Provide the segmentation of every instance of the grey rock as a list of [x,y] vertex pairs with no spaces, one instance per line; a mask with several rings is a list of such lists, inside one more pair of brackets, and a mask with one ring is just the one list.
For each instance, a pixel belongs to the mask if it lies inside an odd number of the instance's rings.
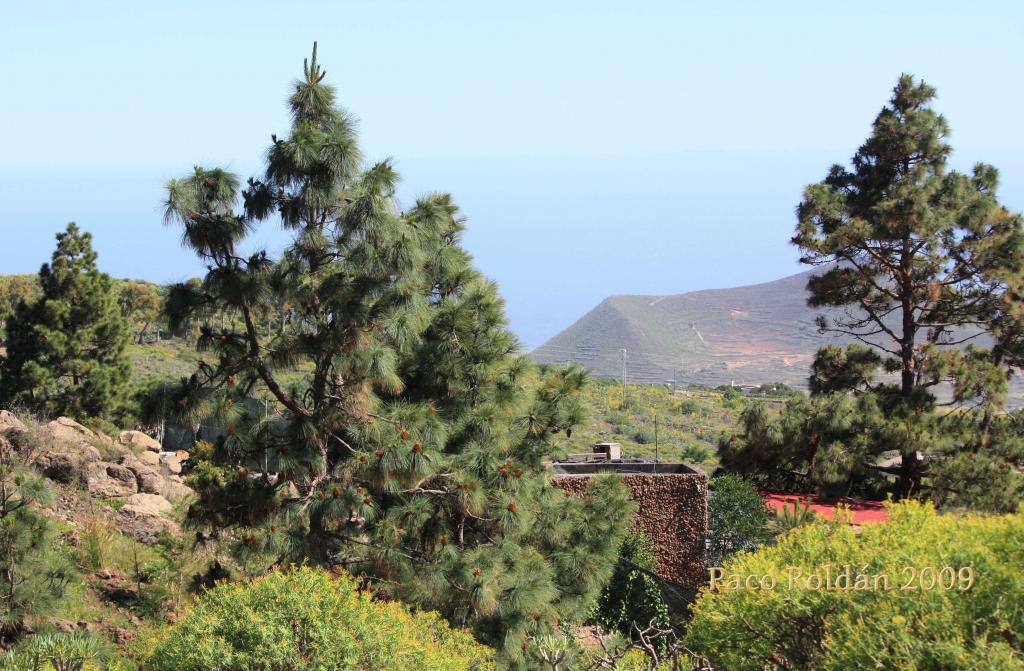
[[126,501],[126,506],[132,506],[139,509],[140,512],[145,512],[158,515],[165,515],[173,512],[173,507],[171,503],[162,496],[154,494],[144,493],[137,493],[128,497]]
[[84,482],[89,493],[96,497],[119,497],[130,496],[138,491],[137,477],[133,471],[122,465],[101,461],[88,464],[85,469]]
[[[159,471],[144,462],[133,454],[129,453],[122,456],[120,460],[120,464],[126,467],[134,473],[136,477],[138,489],[141,492],[151,494],[160,494],[163,483],[163,477]],[[154,454],[149,451],[144,454]]]
[[180,527],[176,522],[167,519],[156,513],[148,506],[143,506],[128,504],[120,509],[116,517],[116,524],[121,531],[140,542],[151,544],[157,542],[159,535],[163,532],[174,534],[180,533]]

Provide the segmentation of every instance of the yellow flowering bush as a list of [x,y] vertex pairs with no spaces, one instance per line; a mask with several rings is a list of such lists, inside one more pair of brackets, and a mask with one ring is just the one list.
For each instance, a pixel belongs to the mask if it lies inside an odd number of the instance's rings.
[[844,524],[820,522],[794,529],[775,546],[740,554],[712,575],[713,585],[702,589],[687,635],[688,646],[720,668],[741,671],[783,668],[795,671],[856,671],[861,669],[971,671],[979,669],[1024,670],[1024,513],[1000,516],[939,515],[931,505],[907,502],[889,506],[890,522],[854,528]]
[[347,575],[335,576],[318,569],[303,567],[274,572],[253,581],[221,584],[201,596],[193,607],[158,639],[143,667],[155,671],[341,671],[349,669],[415,669],[419,671],[481,671],[493,668],[491,651],[463,632],[453,630],[436,613],[412,612],[402,604],[374,601],[369,594],[358,590],[356,581]]

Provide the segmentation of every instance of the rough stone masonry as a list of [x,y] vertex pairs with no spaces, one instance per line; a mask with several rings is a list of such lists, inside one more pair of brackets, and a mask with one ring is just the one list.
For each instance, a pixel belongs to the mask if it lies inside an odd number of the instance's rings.
[[[594,470],[618,472],[623,482],[632,491],[632,497],[638,504],[636,523],[656,545],[657,572],[660,577],[682,586],[698,590],[705,582],[705,566],[708,490],[707,476],[683,464],[658,464],[659,472],[628,472],[637,470],[632,465],[607,463],[582,469],[573,464],[554,464],[553,484],[574,495],[583,495]],[[573,472],[587,469],[592,472]]]

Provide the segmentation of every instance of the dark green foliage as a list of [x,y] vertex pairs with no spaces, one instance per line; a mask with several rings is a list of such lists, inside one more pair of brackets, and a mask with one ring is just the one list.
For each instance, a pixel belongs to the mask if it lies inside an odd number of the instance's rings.
[[39,274],[40,296],[32,302],[21,301],[6,323],[7,353],[0,363],[0,404],[18,404],[47,415],[68,415],[79,418],[105,415],[112,411],[120,399],[130,371],[125,351],[128,341],[127,324],[119,311],[110,278],[97,270],[90,234],[81,232],[73,222],[57,238],[58,243],[50,264],[44,264]]
[[[774,414],[763,404],[755,402],[740,414],[740,433],[724,437],[719,443],[719,459],[725,471],[742,475],[755,484],[770,489],[809,493],[815,492],[835,496],[883,497],[887,483],[882,472],[872,467],[898,445],[897,440],[918,440],[918,435],[898,434],[896,430],[911,426],[902,422],[888,423],[876,396],[868,394],[855,398],[841,393],[819,397],[796,397],[787,403],[780,414]],[[929,434],[935,441],[941,437]]]
[[633,436],[633,438],[637,444],[644,445],[653,444],[655,441],[655,437],[652,431],[641,430],[636,432]]
[[708,543],[707,566],[720,567],[727,558],[737,552],[751,551],[771,540],[773,536],[770,526],[773,516],[753,486],[747,481],[737,475],[727,474],[712,478],[709,483],[710,495],[708,507]]
[[627,637],[634,636],[638,627],[643,630],[653,623],[662,629],[669,628],[668,606],[663,599],[659,582],[654,576],[656,565],[654,545],[641,529],[634,529],[624,539],[619,549],[619,556],[612,578],[603,591],[598,602],[595,618],[600,626],[608,631],[616,631]]
[[5,340],[5,331],[7,318],[13,315],[19,303],[23,301],[29,304],[38,298],[39,291],[38,277],[34,275],[8,275],[0,277],[0,341]]
[[1008,513],[1016,511],[1024,497],[1024,412],[1017,411],[1013,413],[996,415],[990,419],[973,413],[955,413],[944,418],[940,428],[954,444],[963,446],[945,458],[936,460],[929,465],[929,497],[944,508],[978,510]]
[[10,443],[0,438],[0,640],[8,641],[22,634],[26,617],[47,614],[58,604],[73,573],[70,565],[58,554],[51,551],[49,545],[52,541],[52,522],[38,511],[38,506],[52,503],[52,492],[43,477],[25,463],[25,459],[12,448]]
[[[288,136],[273,136],[264,177],[250,180],[241,192],[239,178],[222,170],[200,168],[168,185],[167,220],[182,226],[184,241],[211,267],[202,283],[171,286],[166,307],[172,330],[190,322],[199,326],[200,360],[193,375],[159,393],[148,406],[149,414],[219,429],[220,439],[193,452],[194,471],[190,480],[200,497],[189,513],[194,524],[212,526],[246,570],[257,572],[276,562],[312,560],[373,578],[380,592],[436,611],[500,649],[505,664],[520,665],[526,634],[549,631],[555,622],[581,619],[592,607],[633,510],[623,486],[615,479],[595,479],[586,498],[568,498],[548,481],[542,461],[582,418],[578,395],[587,378],[581,369],[555,369],[541,376],[508,330],[496,287],[478,273],[460,242],[465,225],[450,195],[433,193],[402,211],[393,197],[398,176],[388,161],[363,169],[351,116],[334,106],[334,90],[325,84],[314,53],[290,100],[293,124]],[[276,214],[296,238],[277,260],[259,250],[244,258],[237,250],[253,227]],[[260,311],[269,305],[292,305],[293,316],[267,333],[258,328]],[[256,398],[274,401],[270,412]]]
[[[844,348],[830,346],[818,351],[810,380],[813,399],[794,399],[778,419],[755,407],[743,413],[743,435],[721,442],[722,465],[738,472],[751,474],[774,486],[836,494],[882,495],[887,488],[899,496],[953,497],[974,477],[958,455],[981,451],[1012,470],[1017,462],[997,454],[992,428],[1006,398],[1010,371],[1021,362],[1020,288],[1024,245],[1021,217],[1007,211],[996,199],[997,173],[991,166],[978,164],[970,176],[946,170],[948,125],[930,106],[935,94],[933,88],[904,75],[875,121],[871,135],[854,156],[851,169],[833,165],[825,181],[807,187],[798,210],[799,223],[792,242],[801,249],[803,262],[824,269],[808,281],[809,304],[832,310],[818,319],[820,328],[860,342]],[[979,410],[965,416],[936,414],[936,388],[946,383],[952,390],[952,404]],[[986,335],[993,347],[980,347]]]
[[851,345],[845,348],[833,345],[829,345],[819,350],[812,365],[809,383],[811,394],[815,396],[869,389],[882,363],[882,358],[870,348],[859,345]]

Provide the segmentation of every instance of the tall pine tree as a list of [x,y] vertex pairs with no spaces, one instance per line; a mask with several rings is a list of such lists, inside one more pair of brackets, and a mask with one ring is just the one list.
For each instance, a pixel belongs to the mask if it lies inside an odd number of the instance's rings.
[[[988,477],[1011,474],[1024,464],[1024,452],[1008,428],[1016,424],[998,418],[1007,396],[1010,375],[1022,362],[1021,277],[1024,266],[1022,219],[998,203],[996,169],[979,163],[969,175],[947,169],[949,126],[931,107],[935,89],[904,74],[874,122],[871,134],[852,159],[852,167],[833,166],[824,181],[807,187],[797,211],[799,221],[792,242],[802,250],[802,262],[824,268],[808,282],[810,305],[829,309],[819,320],[820,329],[857,341],[845,348],[830,346],[818,351],[810,380],[813,399],[791,402],[777,421],[757,407],[744,414],[744,435],[722,442],[722,464],[771,484],[816,489],[838,494],[879,494],[886,475],[896,475],[900,496],[930,495],[941,501],[981,499],[953,494],[976,490],[985,468],[970,468],[1000,454]],[[935,414],[940,384],[952,391],[942,403],[981,411],[949,415]],[[891,449],[900,454],[896,466],[880,463]],[[1014,495],[998,503],[997,508],[1015,508]],[[924,483],[929,468],[938,477]]]
[[96,254],[91,246],[91,235],[70,222],[65,232],[57,234],[57,247],[49,264],[44,264],[39,273],[40,296],[31,302],[21,301],[6,323],[7,354],[0,362],[0,403],[21,405],[48,415],[65,415],[82,418],[107,415],[121,398],[130,372],[130,364],[125,351],[129,337],[127,325],[119,310],[111,279],[96,268]]
[[[432,193],[403,211],[394,197],[398,174],[387,160],[364,169],[351,116],[334,105],[335,91],[325,83],[315,49],[289,99],[293,127],[285,137],[272,136],[265,175],[241,188],[238,178],[222,170],[201,168],[168,184],[167,220],[182,226],[184,240],[211,268],[201,284],[172,286],[166,306],[173,330],[189,319],[203,323],[197,346],[206,353],[194,375],[161,395],[165,416],[221,428],[221,439],[196,451],[192,483],[201,497],[189,512],[195,523],[209,525],[251,571],[276,562],[311,560],[374,578],[377,590],[437,611],[499,648],[509,666],[522,665],[526,635],[548,631],[560,621],[585,618],[609,572],[633,508],[621,483],[599,478],[586,498],[572,499],[550,484],[541,459],[557,450],[556,438],[579,421],[582,408],[576,396],[586,376],[576,368],[541,376],[508,330],[497,289],[475,269],[461,243],[464,224],[450,195]],[[278,260],[261,250],[243,257],[238,249],[256,223],[275,217],[294,237]],[[267,334],[257,328],[261,309],[291,305],[291,317]],[[235,318],[222,323],[207,316],[225,313]]]

